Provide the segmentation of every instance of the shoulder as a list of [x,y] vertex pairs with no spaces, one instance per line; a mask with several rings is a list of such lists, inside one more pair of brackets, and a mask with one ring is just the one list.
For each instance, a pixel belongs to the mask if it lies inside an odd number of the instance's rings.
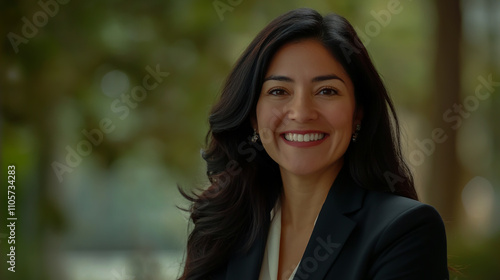
[[444,224],[439,214],[434,207],[418,201],[389,193],[384,193],[373,191],[367,191],[363,203],[363,207],[351,217],[357,221],[361,235],[359,242],[370,248],[374,261],[371,265],[370,272],[374,279],[385,279],[389,275],[400,275],[405,279],[436,279],[437,274],[443,277],[438,279],[447,279],[447,254],[446,237]]
[[[441,236],[444,232],[444,224],[439,214],[434,207],[416,200],[401,196],[394,193],[371,190],[364,188],[357,184],[349,177],[345,176],[343,180],[333,188],[332,195],[326,202],[333,205],[336,210],[344,215],[356,224],[357,237],[369,239],[366,242],[373,242],[375,238],[392,236],[394,234],[403,234],[417,228],[432,225],[432,229]],[[385,235],[384,233],[390,231],[391,234]]]
[[376,213],[380,220],[382,220],[388,223],[396,221],[403,218],[407,218],[411,217],[419,220],[423,219],[427,221],[442,222],[440,215],[434,207],[416,200],[389,193],[374,191],[367,191],[363,203],[363,211],[366,212]]
[[[409,250],[422,251],[431,250],[426,253],[429,258],[433,259],[432,255],[440,251],[446,257],[446,237],[444,224],[442,219],[437,210],[430,205],[415,200],[389,193],[385,193],[373,191],[368,191],[365,197],[363,205],[358,222],[371,230],[374,237],[373,243],[375,251],[384,251],[390,248],[394,250],[395,242]],[[444,257],[443,262],[446,262],[446,258]]]
[[411,199],[393,194],[374,191],[367,191],[364,199],[362,209],[353,217],[359,222],[365,225],[375,232],[378,232],[382,235],[388,237],[394,234],[403,234],[409,231],[424,227],[439,232],[444,232],[444,224],[438,212],[433,206]]

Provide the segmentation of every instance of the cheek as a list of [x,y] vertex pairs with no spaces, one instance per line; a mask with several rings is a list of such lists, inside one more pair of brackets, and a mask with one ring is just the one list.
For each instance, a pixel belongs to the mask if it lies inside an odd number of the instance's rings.
[[265,120],[267,119],[265,107],[262,103],[262,102],[259,101],[257,104],[256,109],[256,116],[258,128],[260,130],[264,125],[265,127]]
[[257,104],[256,111],[257,124],[261,142],[268,153],[273,150],[275,140],[275,131],[278,126],[281,119],[277,114],[278,109],[270,104],[266,102],[260,102],[260,100]]
[[350,128],[352,126],[353,120],[354,109],[351,109],[351,106],[338,104],[332,108],[332,107],[329,108],[327,112],[327,117],[329,122],[332,126],[340,128],[343,127],[348,127]]
[[268,102],[261,102],[259,101],[257,105],[256,112],[258,128],[261,133],[265,130],[267,133],[274,132],[279,125],[283,117],[283,115],[278,107],[273,105]]

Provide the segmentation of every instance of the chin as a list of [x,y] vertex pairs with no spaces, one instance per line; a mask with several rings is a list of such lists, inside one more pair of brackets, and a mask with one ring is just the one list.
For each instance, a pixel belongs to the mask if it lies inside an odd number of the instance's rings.
[[299,165],[290,166],[290,165],[281,167],[289,173],[300,176],[305,176],[316,173],[317,172],[321,170],[322,170],[322,168],[305,164],[297,164]]

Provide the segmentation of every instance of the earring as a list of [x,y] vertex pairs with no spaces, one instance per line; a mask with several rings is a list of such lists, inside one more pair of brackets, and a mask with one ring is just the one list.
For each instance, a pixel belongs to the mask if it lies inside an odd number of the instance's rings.
[[257,142],[259,138],[259,134],[258,134],[256,129],[254,129],[254,132],[251,138],[251,142],[254,143],[256,143]]
[[357,138],[358,138],[359,132],[361,129],[361,125],[359,124],[357,124],[356,127],[354,134],[352,136],[352,141],[355,142],[356,142]]

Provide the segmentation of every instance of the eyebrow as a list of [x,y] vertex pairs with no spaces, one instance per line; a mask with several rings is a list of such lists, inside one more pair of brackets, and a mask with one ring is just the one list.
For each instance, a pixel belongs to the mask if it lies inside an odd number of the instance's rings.
[[[336,79],[341,81],[345,84],[344,80],[337,76],[338,75],[331,74],[329,75],[324,75],[315,77],[310,81],[315,82],[319,82],[323,81]],[[264,80],[264,82],[271,80],[287,82],[293,82],[295,81],[291,78],[286,76],[278,75],[273,75],[266,77]]]

